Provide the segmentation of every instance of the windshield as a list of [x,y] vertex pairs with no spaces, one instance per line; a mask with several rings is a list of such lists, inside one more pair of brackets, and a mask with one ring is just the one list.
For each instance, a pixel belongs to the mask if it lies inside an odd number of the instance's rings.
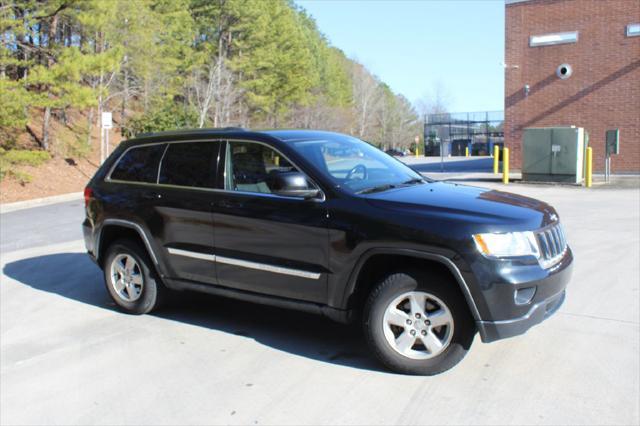
[[303,156],[321,173],[338,186],[352,193],[365,193],[388,189],[404,185],[418,184],[424,182],[423,177],[404,164],[371,145],[358,139],[344,135],[332,134],[323,139],[303,140],[289,140],[290,145]]

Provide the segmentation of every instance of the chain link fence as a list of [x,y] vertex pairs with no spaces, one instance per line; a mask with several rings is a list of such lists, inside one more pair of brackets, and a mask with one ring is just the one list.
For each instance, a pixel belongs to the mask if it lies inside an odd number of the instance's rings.
[[502,148],[504,144],[504,111],[486,111],[482,112],[447,113],[427,114],[424,121],[424,136],[425,146],[424,152],[426,156],[465,156],[467,147],[471,156],[484,156],[492,154],[494,145],[498,145]]

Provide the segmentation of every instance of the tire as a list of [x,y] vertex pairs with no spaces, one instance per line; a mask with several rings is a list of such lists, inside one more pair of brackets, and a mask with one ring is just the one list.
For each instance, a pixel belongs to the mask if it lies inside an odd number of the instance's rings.
[[[146,314],[158,308],[164,300],[167,290],[162,283],[153,266],[145,249],[136,242],[129,239],[122,239],[114,242],[108,248],[103,269],[106,288],[112,299],[122,311],[132,314]],[[129,263],[131,258],[135,263]]]
[[[438,274],[430,274],[417,270],[390,274],[376,285],[365,302],[363,313],[363,324],[365,337],[370,348],[378,359],[389,369],[397,373],[416,375],[435,375],[450,369],[462,360],[471,346],[476,330],[475,324],[457,284],[451,278]],[[421,304],[427,309],[418,310]]]

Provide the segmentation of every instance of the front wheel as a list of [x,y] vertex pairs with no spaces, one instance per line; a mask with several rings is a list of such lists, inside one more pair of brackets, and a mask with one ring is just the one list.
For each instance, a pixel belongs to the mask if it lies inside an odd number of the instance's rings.
[[371,293],[365,305],[363,318],[365,335],[369,345],[377,357],[391,370],[406,374],[433,375],[448,370],[462,360],[471,345],[475,332],[475,325],[456,283],[446,277],[437,274],[429,275],[419,270],[390,274],[378,284]]

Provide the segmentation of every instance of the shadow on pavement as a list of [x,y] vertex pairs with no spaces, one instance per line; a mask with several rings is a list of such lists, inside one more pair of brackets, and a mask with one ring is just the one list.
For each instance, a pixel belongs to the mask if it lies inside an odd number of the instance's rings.
[[[278,350],[320,361],[368,370],[384,371],[368,352],[362,333],[356,327],[339,324],[322,317],[295,311],[280,309],[197,293],[177,292],[171,294],[171,301],[153,316],[251,338],[260,343]],[[5,264],[3,274],[35,289],[48,292],[103,309],[117,311],[116,305],[111,300],[106,291],[101,270],[83,253],[60,253],[19,260]]]

